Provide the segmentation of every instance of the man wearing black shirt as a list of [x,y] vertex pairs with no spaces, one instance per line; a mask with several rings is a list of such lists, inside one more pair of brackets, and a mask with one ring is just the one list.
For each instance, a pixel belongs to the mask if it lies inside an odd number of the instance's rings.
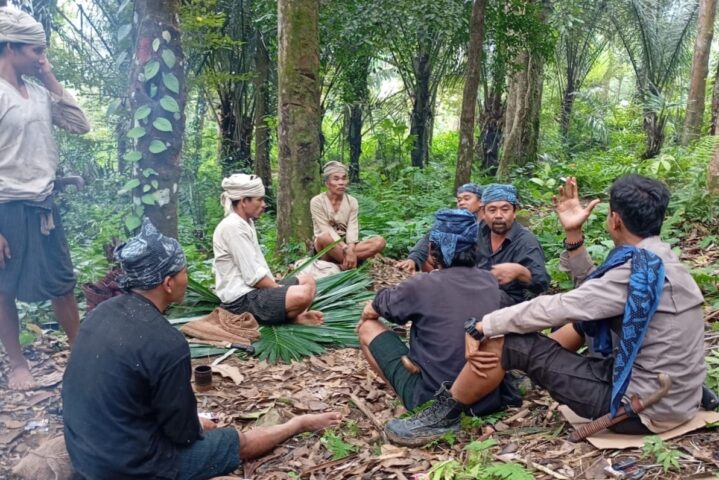
[[237,468],[242,460],[260,456],[296,433],[320,429],[339,422],[340,416],[335,413],[297,417],[284,424],[240,433],[233,428],[214,429],[214,423],[198,418],[196,400],[190,384],[191,361],[189,347],[185,339],[161,314],[172,303],[182,301],[187,285],[187,274],[185,257],[178,242],[161,234],[145,219],[140,234],[117,248],[115,253],[125,273],[122,283],[128,294],[103,302],[84,321],[65,373],[63,384],[65,438],[72,465],[81,477],[89,480],[142,479],[203,479],[230,473]]
[[[407,409],[413,409],[432,398],[445,382],[453,382],[465,364],[464,338],[464,321],[471,317],[477,318],[500,308],[501,294],[497,281],[490,272],[475,267],[475,244],[478,227],[474,215],[466,210],[447,209],[438,211],[436,221],[430,233],[430,254],[440,268],[431,272],[417,274],[395,287],[379,291],[374,300],[365,307],[358,328],[361,349],[373,370],[391,385]],[[522,403],[516,391],[508,382],[504,382],[489,396],[471,407],[474,415],[484,415],[500,409],[507,405]],[[411,323],[409,349],[396,333],[389,330],[379,321],[380,317],[397,324]],[[402,356],[407,356],[420,371],[412,375],[403,365]]]
[[547,290],[549,286],[549,276],[546,270],[543,250],[534,234],[515,221],[518,201],[516,189],[513,185],[493,184],[485,187],[482,197],[484,220],[480,225],[477,244],[478,256],[478,267],[491,271],[497,279],[503,292],[503,307],[525,301]]

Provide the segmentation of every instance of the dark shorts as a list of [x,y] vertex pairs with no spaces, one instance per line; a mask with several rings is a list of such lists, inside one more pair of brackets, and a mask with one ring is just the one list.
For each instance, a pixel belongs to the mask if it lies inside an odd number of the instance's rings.
[[178,464],[179,472],[176,480],[203,480],[231,473],[239,467],[241,463],[239,455],[239,433],[233,428],[219,428],[203,433],[204,438],[195,442],[190,447],[178,449]]
[[397,334],[391,331],[386,331],[376,336],[369,345],[369,350],[386,378],[404,405],[408,410],[412,410],[418,406],[415,399],[415,391],[422,380],[421,375],[411,374],[403,365],[401,361],[401,356],[409,354],[409,348]]
[[[553,399],[568,406],[576,413],[586,418],[595,419],[609,412],[612,386],[613,364],[613,357],[603,358],[579,355],[560,346],[557,342],[546,336],[538,333],[522,334],[509,334],[504,336],[504,345],[502,353],[502,367],[506,370],[518,369],[525,372],[535,384],[547,390]],[[650,431],[635,417],[619,424],[611,429],[619,433],[644,434]]]
[[45,211],[28,205],[23,201],[0,203],[0,233],[8,242],[11,252],[11,259],[6,261],[5,269],[0,269],[0,292],[24,302],[37,302],[61,297],[72,291],[76,282],[68,246],[60,216],[56,206],[52,203],[52,210],[55,227],[48,236],[41,233],[41,213]]
[[225,309],[237,314],[248,312],[252,314],[259,324],[268,325],[277,325],[287,323],[286,300],[287,292],[290,286],[299,285],[299,280],[295,277],[284,279],[279,282],[281,286],[278,288],[258,288],[249,292],[233,302],[220,305]]

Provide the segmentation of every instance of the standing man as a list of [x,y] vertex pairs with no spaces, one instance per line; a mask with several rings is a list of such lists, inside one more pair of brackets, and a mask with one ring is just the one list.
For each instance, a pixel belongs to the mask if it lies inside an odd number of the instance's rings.
[[295,434],[337,425],[342,415],[333,412],[298,416],[283,424],[240,432],[233,428],[217,428],[213,422],[198,417],[197,402],[190,383],[191,369],[190,349],[184,336],[168,322],[163,313],[170,304],[182,302],[188,281],[185,256],[178,242],[161,234],[146,218],[139,234],[117,248],[115,254],[125,274],[120,282],[127,293],[104,302],[90,313],[81,326],[76,348],[72,352],[63,380],[63,415],[66,445],[72,465],[81,477],[89,480],[106,479],[202,480],[230,473],[239,467],[242,461],[261,456]]
[[[435,392],[447,382],[451,384],[465,365],[464,322],[471,317],[480,318],[500,307],[501,295],[496,278],[489,272],[475,267],[477,227],[476,217],[467,210],[444,209],[437,212],[436,220],[430,233],[430,255],[438,266],[437,270],[412,276],[395,287],[380,290],[372,302],[365,306],[358,327],[360,347],[371,368],[391,386],[407,409],[411,410],[433,398]],[[508,382],[503,382],[493,393],[469,408],[474,415],[485,415],[510,405],[522,404],[515,388]],[[384,326],[379,317],[396,324],[411,322],[409,349],[398,335]],[[418,370],[411,372],[402,364],[407,362],[406,355]]]
[[[401,269],[409,271],[415,271],[430,272],[437,268],[429,254],[429,232],[418,241],[410,251],[407,259],[397,262],[396,266]],[[475,215],[478,223],[482,220],[482,203],[481,199],[483,190],[481,186],[473,183],[468,183],[461,186],[457,189],[456,198],[457,209],[466,210]]]
[[[705,376],[703,298],[700,290],[686,268],[659,235],[669,201],[669,190],[660,181],[637,175],[627,175],[616,180],[611,188],[606,229],[615,246],[603,264],[596,269],[584,245],[583,225],[599,201],[595,200],[581,207],[576,180],[570,177],[555,200],[556,211],[566,234],[565,251],[560,258],[562,268],[570,273],[577,286],[573,291],[545,296],[487,314],[475,324],[466,326],[467,363],[449,392],[440,392],[441,400],[422,416],[390,421],[386,427],[389,438],[396,443],[412,445],[420,436],[429,441],[449,430],[456,424],[463,409],[494,390],[508,370],[517,369],[526,372],[533,382],[545,388],[555,400],[566,404],[581,416],[595,419],[610,412],[614,418],[621,410],[631,412],[626,420],[611,428],[618,433],[645,435],[664,432],[692,419],[699,408]],[[644,400],[658,390],[660,373],[666,373],[672,380],[670,390],[653,405],[640,412],[632,412],[627,401],[635,395]],[[594,351],[605,357],[577,355],[574,351],[585,333],[593,339]],[[538,333],[545,329],[573,323],[575,328],[566,328],[561,342]]]
[[482,196],[484,221],[480,226],[478,242],[478,267],[492,271],[504,293],[504,305],[511,305],[525,301],[549,289],[549,276],[546,270],[543,250],[534,234],[515,221],[518,202],[516,189],[513,185],[493,184],[485,187]]
[[332,243],[344,237],[344,239],[323,256],[322,260],[330,261],[339,264],[341,270],[345,270],[355,268],[359,262],[372,257],[383,250],[385,246],[385,241],[382,237],[376,236],[360,242],[359,237],[358,202],[354,197],[346,193],[348,180],[346,167],[342,163],[335,161],[329,161],[323,168],[323,176],[327,191],[319,194],[312,198],[310,205],[314,231],[314,249],[319,252]]
[[[8,8],[0,8],[0,338],[9,358],[10,368],[7,380],[9,389],[25,390],[34,388],[35,384],[19,343],[19,321],[15,300],[38,302],[50,299],[58,322],[62,325],[72,346],[79,327],[79,315],[73,291],[76,282],[61,219],[52,197],[58,160],[57,146],[53,137],[53,124],[78,135],[90,131],[89,122],[72,96],[58,83],[46,54],[46,38],[42,25],[26,13]],[[37,82],[27,81],[24,77],[35,77]]]
[[226,215],[215,229],[213,236],[214,264],[216,280],[216,292],[222,303],[222,307],[236,314],[250,312],[260,324],[270,325],[288,323],[316,325],[323,323],[324,317],[320,311],[308,310],[316,295],[316,283],[311,276],[301,275],[279,283],[275,281],[260,247],[254,222],[260,217],[265,208],[265,191],[261,178],[255,175],[234,174],[222,181],[223,192],[220,199]]

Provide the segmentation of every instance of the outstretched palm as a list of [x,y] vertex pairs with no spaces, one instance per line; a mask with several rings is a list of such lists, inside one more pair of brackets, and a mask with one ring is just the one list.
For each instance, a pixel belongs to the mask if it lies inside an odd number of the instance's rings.
[[559,195],[553,198],[555,208],[561,224],[566,231],[579,230],[586,221],[594,208],[599,202],[598,198],[592,201],[585,207],[582,207],[579,198],[578,188],[575,177],[569,177],[564,186],[559,187]]

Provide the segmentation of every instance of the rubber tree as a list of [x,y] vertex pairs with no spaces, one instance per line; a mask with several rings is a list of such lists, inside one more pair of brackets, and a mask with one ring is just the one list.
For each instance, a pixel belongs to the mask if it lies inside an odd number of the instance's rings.
[[134,178],[124,188],[133,191],[135,206],[133,212],[126,220],[126,225],[130,231],[140,225],[140,215],[145,214],[163,234],[177,237],[177,193],[180,174],[180,158],[185,127],[185,111],[186,95],[185,64],[182,46],[179,19],[180,0],[136,0],[134,7],[135,28],[137,35],[130,77],[130,101],[135,126],[126,134],[134,141],[134,149],[125,155],[125,160],[134,164]]
[[681,141],[684,146],[691,141],[698,138],[701,134],[704,111],[705,100],[706,78],[708,74],[710,51],[713,35],[715,17],[717,4],[715,0],[700,0],[698,22],[698,30],[695,40],[689,89],[683,133]]
[[474,135],[478,90],[480,83],[480,74],[482,47],[484,35],[485,0],[474,0],[470,22],[469,41],[467,52],[467,66],[460,117],[458,154],[455,181],[455,190],[461,185],[470,181],[474,153]]
[[320,128],[319,54],[319,0],[278,0],[278,116],[279,176],[277,230],[277,247],[281,248],[294,241],[308,241],[312,235],[312,226],[309,205],[311,198],[319,189],[317,167],[320,156],[319,134]]

